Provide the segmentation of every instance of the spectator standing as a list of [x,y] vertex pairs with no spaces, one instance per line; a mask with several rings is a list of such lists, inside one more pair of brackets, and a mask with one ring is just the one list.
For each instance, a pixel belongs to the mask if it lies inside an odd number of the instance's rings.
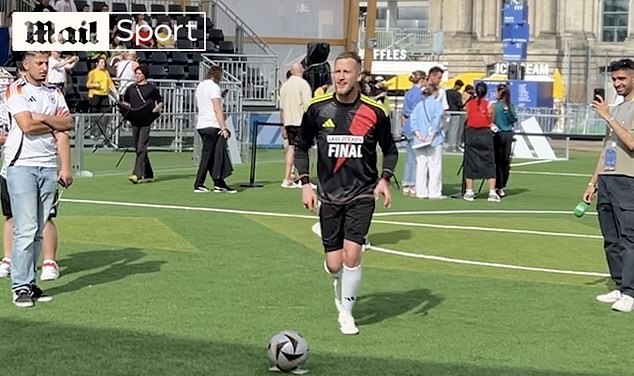
[[74,1],[70,0],[59,0],[55,5],[55,10],[58,12],[77,12],[77,9],[75,4]]
[[[222,80],[223,72],[222,68],[218,66],[211,66],[208,71],[204,80],[197,86],[195,94],[198,111],[198,115],[196,127],[198,132],[201,137],[203,144],[199,165],[194,183],[194,193],[205,193],[211,190],[204,185],[207,173],[214,181],[214,192],[221,193],[236,193],[237,191],[228,186],[225,179],[228,175],[223,159],[226,158],[226,141],[230,136],[230,132],[226,125],[224,113],[222,107],[222,94],[219,84]],[[223,147],[223,150],[216,150]]]
[[446,91],[449,115],[449,121],[447,133],[447,150],[450,152],[457,152],[460,141],[458,138],[460,132],[460,128],[464,127],[464,116],[458,112],[463,110],[462,94],[460,92],[464,84],[462,80],[456,80],[453,88]]
[[429,85],[423,92],[423,98],[416,106],[411,115],[411,127],[414,140],[413,145],[416,155],[416,197],[422,199],[444,199],[447,197],[442,194],[442,156],[444,137],[444,131],[442,126],[443,116],[442,104],[437,100],[438,90],[436,87]]
[[54,12],[56,11],[54,7],[50,5],[50,0],[40,0],[35,6],[33,10],[33,12]]
[[288,141],[288,146],[285,157],[285,166],[284,177],[280,187],[284,188],[299,188],[299,185],[294,182],[291,178],[293,167],[295,143],[301,124],[305,106],[308,104],[311,98],[311,88],[308,82],[302,78],[304,71],[302,64],[296,63],[291,66],[291,76],[282,86],[280,90],[280,115],[281,121],[284,125],[283,131],[283,138]]
[[404,169],[404,174],[402,183],[404,195],[415,195],[416,191],[415,187],[416,183],[416,154],[412,146],[414,141],[414,137],[411,126],[411,115],[415,107],[422,99],[422,92],[425,85],[427,76],[425,72],[421,71],[413,71],[409,78],[413,85],[405,94],[402,112],[402,131],[407,140],[406,151],[407,151]]
[[505,84],[499,84],[497,87],[497,102],[491,105],[492,122],[497,129],[494,135],[494,147],[496,171],[496,191],[501,198],[506,196],[505,190],[509,179],[512,147],[514,132],[514,126],[517,121],[515,109],[511,102],[509,87]]
[[463,198],[467,201],[475,201],[475,195],[473,188],[474,179],[487,179],[489,190],[488,202],[500,202],[500,198],[495,189],[495,175],[496,177],[493,137],[491,126],[492,122],[491,115],[489,111],[489,104],[485,97],[487,93],[487,86],[483,83],[478,83],[475,88],[477,99],[471,100],[467,105],[467,123],[466,138],[464,160],[464,173],[465,177],[466,191]]

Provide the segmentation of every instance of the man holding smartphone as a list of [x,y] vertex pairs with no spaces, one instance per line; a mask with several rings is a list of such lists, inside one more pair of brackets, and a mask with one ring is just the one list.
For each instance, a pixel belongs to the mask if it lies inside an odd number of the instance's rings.
[[597,206],[598,218],[604,241],[604,248],[611,278],[615,287],[614,291],[596,296],[597,301],[611,305],[612,310],[623,312],[631,312],[634,307],[634,202],[632,198],[634,190],[634,62],[630,58],[613,62],[610,66],[613,86],[619,96],[623,96],[623,102],[610,110],[602,92],[598,90],[592,104],[593,110],[605,121],[608,128],[608,134],[593,174],[583,195],[583,201],[590,203],[594,197],[598,195]]

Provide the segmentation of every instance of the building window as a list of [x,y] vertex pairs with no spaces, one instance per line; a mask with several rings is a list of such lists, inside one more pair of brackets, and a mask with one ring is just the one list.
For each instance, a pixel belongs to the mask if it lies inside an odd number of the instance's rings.
[[630,0],[604,0],[603,15],[603,19],[602,42],[622,42],[627,38],[628,30],[629,6]]

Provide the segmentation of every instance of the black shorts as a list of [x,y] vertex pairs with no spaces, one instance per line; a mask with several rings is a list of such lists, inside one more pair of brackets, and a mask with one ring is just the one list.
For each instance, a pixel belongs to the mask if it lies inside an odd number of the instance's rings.
[[288,144],[294,146],[296,143],[296,138],[299,132],[300,128],[300,126],[284,126],[287,136]]
[[322,241],[326,252],[336,251],[343,248],[344,239],[362,245],[365,243],[365,238],[368,233],[375,207],[375,203],[374,199],[368,198],[354,201],[348,204],[337,205],[337,204],[322,203],[319,211]]
[[[2,208],[2,212],[3,216],[7,219],[11,219],[13,217],[12,212],[10,200],[6,179],[5,177],[0,176],[0,203]],[[55,205],[52,207],[48,218],[49,220],[57,216],[58,206],[58,193],[56,189],[54,199]]]

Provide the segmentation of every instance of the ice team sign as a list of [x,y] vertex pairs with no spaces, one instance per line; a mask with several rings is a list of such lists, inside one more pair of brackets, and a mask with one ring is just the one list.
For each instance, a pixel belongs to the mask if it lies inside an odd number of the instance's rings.
[[[130,42],[134,47],[151,40],[162,41],[173,40],[177,46],[179,40],[188,40],[187,46],[193,46],[185,49],[192,51],[206,51],[205,33],[195,33],[195,29],[206,30],[206,18],[204,12],[181,12],[173,14],[159,13],[163,16],[168,16],[172,22],[153,26],[146,24],[134,24],[129,13],[87,12],[15,12],[12,17],[12,33],[13,51],[111,51],[111,36],[114,32],[122,42]],[[197,18],[202,20],[201,24],[191,19]],[[149,12],[148,19],[154,14]]]

